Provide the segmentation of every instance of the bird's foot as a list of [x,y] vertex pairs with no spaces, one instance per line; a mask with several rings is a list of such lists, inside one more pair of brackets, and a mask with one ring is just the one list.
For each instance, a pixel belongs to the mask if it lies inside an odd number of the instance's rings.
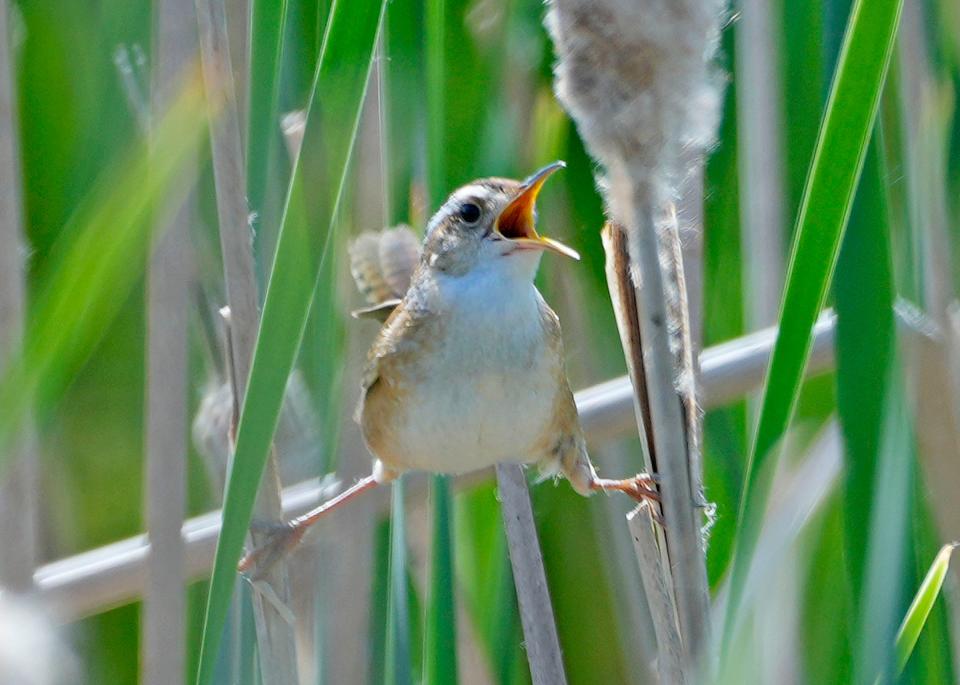
[[290,553],[301,541],[305,532],[306,528],[296,522],[272,522],[254,521],[251,525],[251,530],[259,540],[255,547],[242,558],[238,565],[238,571],[253,581],[262,579],[275,564]]
[[[309,528],[327,514],[366,491],[376,487],[378,483],[376,476],[372,475],[362,479],[346,490],[292,521],[283,523],[256,523],[251,527],[255,538],[264,538],[238,563],[238,570],[253,581],[264,577],[271,567],[288,554],[298,545]],[[256,534],[263,530],[263,536]]]
[[611,479],[595,478],[591,485],[592,489],[606,492],[613,491],[623,492],[639,503],[648,503],[654,520],[663,527],[664,521],[659,511],[659,505],[661,501],[660,495],[656,488],[659,481],[657,476],[644,473],[640,473],[631,478],[621,479]]
[[645,473],[640,473],[630,478],[622,479],[612,479],[596,478],[592,484],[592,488],[596,490],[622,492],[639,502],[649,501],[655,503],[659,503],[661,498],[656,488],[659,478]]

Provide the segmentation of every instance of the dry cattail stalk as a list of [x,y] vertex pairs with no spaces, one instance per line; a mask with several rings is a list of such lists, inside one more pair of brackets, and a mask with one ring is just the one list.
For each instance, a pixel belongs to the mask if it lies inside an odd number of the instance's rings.
[[[699,416],[695,401],[694,374],[677,219],[672,207],[680,183],[715,137],[721,80],[711,63],[717,45],[724,4],[721,0],[553,0],[546,21],[556,47],[556,93],[573,117],[591,154],[603,165],[601,182],[609,214],[618,227],[609,228],[605,241],[608,252],[608,277],[635,390],[649,468],[660,475],[666,539],[659,562],[671,575],[687,678],[693,674],[708,636],[709,607],[701,529],[703,500],[699,450]],[[661,658],[667,658],[667,645],[660,644]]]

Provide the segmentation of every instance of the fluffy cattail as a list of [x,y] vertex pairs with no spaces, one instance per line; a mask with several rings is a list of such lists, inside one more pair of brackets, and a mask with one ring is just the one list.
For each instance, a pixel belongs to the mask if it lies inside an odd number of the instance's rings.
[[74,656],[57,634],[51,622],[39,609],[22,599],[0,591],[0,682],[9,685],[56,685],[77,682],[79,675]]
[[[715,140],[719,107],[721,78],[710,62],[718,45],[720,23],[725,4],[724,0],[552,0],[546,20],[558,57],[555,69],[557,96],[576,121],[579,131],[592,155],[602,163],[611,177],[622,171],[650,194],[649,201],[656,206],[673,195],[689,151],[702,152]],[[629,215],[616,207],[615,198],[609,198],[614,218],[629,227]]]
[[636,211],[641,204],[656,227],[670,322],[671,347],[678,365],[677,384],[680,393],[692,394],[690,369],[685,369],[683,303],[678,303],[682,269],[675,244],[680,230],[672,204],[684,175],[698,167],[704,151],[715,141],[721,97],[722,76],[712,63],[719,41],[719,32],[726,0],[552,0],[546,21],[556,47],[556,94],[578,124],[579,131],[592,155],[602,164],[606,175],[601,179],[610,215],[628,234],[634,281],[639,284]]

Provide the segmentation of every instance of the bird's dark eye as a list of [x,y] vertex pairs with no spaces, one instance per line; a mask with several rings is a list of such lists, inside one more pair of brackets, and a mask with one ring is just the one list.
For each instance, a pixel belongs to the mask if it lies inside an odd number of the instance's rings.
[[477,204],[471,203],[465,203],[460,206],[459,212],[459,216],[461,220],[468,224],[473,224],[480,220],[481,210]]

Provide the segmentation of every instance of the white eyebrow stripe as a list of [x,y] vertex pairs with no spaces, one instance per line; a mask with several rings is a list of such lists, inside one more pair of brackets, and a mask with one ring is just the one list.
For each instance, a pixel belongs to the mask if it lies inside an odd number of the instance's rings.
[[482,201],[488,200],[491,194],[491,189],[486,186],[475,184],[471,184],[457,190],[448,201],[447,206],[455,202],[458,204],[468,199],[478,199]]
[[454,192],[439,210],[435,214],[428,224],[427,229],[427,235],[430,235],[433,231],[451,212],[458,208],[464,202],[471,199],[479,200],[481,202],[485,202],[492,196],[493,192],[489,187],[478,184],[472,184],[463,187]]

